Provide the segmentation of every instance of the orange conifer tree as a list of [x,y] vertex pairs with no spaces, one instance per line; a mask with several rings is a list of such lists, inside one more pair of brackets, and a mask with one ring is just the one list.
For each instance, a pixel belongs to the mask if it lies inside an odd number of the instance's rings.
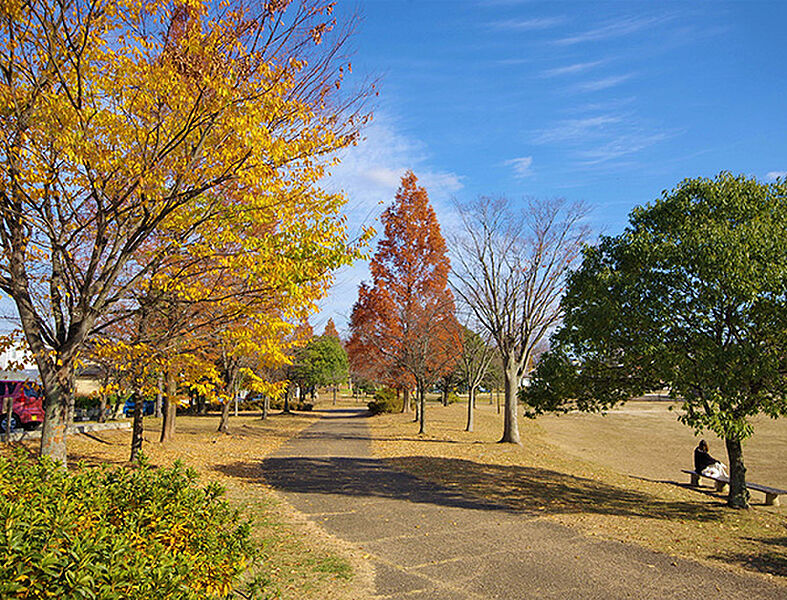
[[332,318],[329,318],[327,322],[322,335],[325,336],[330,336],[340,340],[340,337],[338,331]]
[[363,364],[383,378],[397,378],[401,388],[415,382],[418,392],[420,433],[424,432],[425,392],[432,383],[456,363],[457,349],[461,347],[461,331],[454,314],[455,310],[453,295],[447,286],[450,262],[446,255],[446,245],[426,191],[409,170],[404,176],[393,204],[383,213],[384,235],[370,264],[372,284],[361,284],[358,300],[354,306],[350,322],[351,338],[349,348],[354,364]]

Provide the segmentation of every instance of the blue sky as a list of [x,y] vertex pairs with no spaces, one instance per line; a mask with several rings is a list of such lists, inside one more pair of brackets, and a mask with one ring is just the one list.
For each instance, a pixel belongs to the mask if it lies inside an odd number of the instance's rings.
[[[338,18],[357,12],[362,16],[354,39],[353,72],[358,78],[380,78],[380,95],[373,106],[375,118],[360,146],[347,153],[329,185],[344,190],[349,196],[348,211],[352,226],[372,221],[393,198],[401,171],[411,167],[426,186],[445,231],[454,225],[450,199],[469,200],[479,195],[504,195],[516,201],[529,196],[585,200],[592,208],[590,223],[597,233],[620,233],[632,208],[651,201],[686,177],[713,176],[722,170],[748,174],[765,181],[787,171],[787,79],[784,75],[786,2],[537,2],[506,0],[455,2],[423,1],[339,2]],[[331,316],[342,330],[351,309],[358,280],[368,277],[364,264],[340,272],[337,285],[313,321],[316,331]]]
[[[340,21],[357,12],[361,18],[351,42],[354,82],[378,78],[380,94],[371,107],[375,116],[360,145],[347,152],[326,185],[346,191],[348,221],[354,234],[362,224],[372,224],[393,197],[404,169],[413,169],[427,189],[446,233],[456,224],[450,200],[468,201],[479,195],[504,195],[516,201],[529,196],[583,200],[592,207],[590,222],[595,231],[612,234],[622,231],[632,207],[651,201],[686,177],[712,176],[724,169],[765,180],[787,170],[787,78],[785,74],[787,2],[539,2],[507,0],[451,1],[339,1],[336,12]],[[338,272],[337,283],[311,322],[318,333],[331,316],[343,334],[360,281],[369,277],[365,263]],[[2,302],[3,313],[14,311],[6,300]]]

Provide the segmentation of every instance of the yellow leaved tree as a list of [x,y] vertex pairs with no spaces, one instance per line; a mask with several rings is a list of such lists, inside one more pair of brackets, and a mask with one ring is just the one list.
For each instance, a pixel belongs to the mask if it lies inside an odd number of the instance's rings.
[[[14,299],[28,344],[37,362],[48,402],[40,451],[66,464],[66,407],[77,357],[89,338],[136,309],[140,293],[165,293],[180,301],[199,303],[214,292],[215,273],[243,273],[248,290],[270,288],[266,303],[293,293],[306,305],[314,299],[302,298],[302,280],[327,281],[333,268],[354,256],[340,214],[343,197],[325,192],[318,186],[335,151],[353,142],[366,117],[361,111],[366,92],[347,94],[340,85],[347,70],[341,52],[349,29],[337,27],[330,5],[312,0],[247,3],[236,0],[152,0],[29,0],[3,2],[0,11],[0,288]],[[213,274],[200,283],[200,260],[208,258]],[[256,268],[266,256],[271,262],[264,269]],[[254,263],[243,272],[244,260]]]

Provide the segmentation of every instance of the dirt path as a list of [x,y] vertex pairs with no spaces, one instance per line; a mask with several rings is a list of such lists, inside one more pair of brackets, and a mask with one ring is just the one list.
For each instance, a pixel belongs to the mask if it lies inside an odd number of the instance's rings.
[[755,577],[741,575],[622,543],[588,539],[567,527],[513,512],[500,505],[485,503],[463,496],[461,490],[440,487],[391,468],[385,461],[371,457],[368,423],[359,409],[326,410],[322,418],[263,462],[264,477],[292,505],[330,533],[363,548],[376,568],[373,598],[393,600],[467,600],[541,598],[744,598],[748,600],[783,598],[784,588]]

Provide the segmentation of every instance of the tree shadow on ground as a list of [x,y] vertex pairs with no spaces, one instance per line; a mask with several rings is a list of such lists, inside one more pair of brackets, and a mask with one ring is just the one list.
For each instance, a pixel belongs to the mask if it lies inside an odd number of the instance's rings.
[[461,491],[438,485],[410,474],[395,469],[378,459],[334,457],[303,457],[281,458],[272,457],[259,462],[239,462],[214,467],[220,472],[229,476],[259,481],[263,479],[276,490],[295,493],[335,494],[347,496],[389,498],[444,506],[506,511],[510,509],[502,505],[466,497]]
[[739,563],[749,569],[764,573],[778,575],[783,577],[787,577],[787,537],[770,539],[764,539],[744,538],[750,541],[760,544],[771,545],[778,549],[774,551],[759,552],[759,554],[743,553],[720,553],[710,557],[727,562]]
[[337,419],[360,418],[369,417],[371,414],[367,408],[317,408],[310,411],[315,414],[319,414],[322,419]]
[[538,467],[485,464],[467,460],[414,456],[388,459],[387,462],[395,468],[405,470],[437,482],[461,488],[468,495],[488,499],[521,513],[532,514],[604,514],[664,519],[683,519],[706,522],[718,520],[719,516],[709,511],[706,503],[665,500],[642,491],[630,489],[575,475]]
[[227,475],[249,479],[264,478],[273,488],[284,492],[375,497],[399,499],[445,506],[512,512],[529,515],[560,514],[606,514],[665,519],[679,519],[710,522],[721,518],[704,503],[667,501],[645,493],[546,469],[520,466],[488,465],[467,460],[416,456],[384,460],[367,458],[312,457],[270,458],[255,464],[240,462],[217,466],[217,470]]
[[[344,433],[330,433],[323,430],[311,431],[308,429],[298,435],[298,439],[337,440],[353,440],[370,441],[373,439],[377,441],[411,442],[426,443],[455,444],[463,444],[467,445],[475,442],[467,442],[458,440],[418,437],[390,437],[378,436],[374,438],[368,435],[355,435]],[[334,417],[324,417],[328,419]]]

